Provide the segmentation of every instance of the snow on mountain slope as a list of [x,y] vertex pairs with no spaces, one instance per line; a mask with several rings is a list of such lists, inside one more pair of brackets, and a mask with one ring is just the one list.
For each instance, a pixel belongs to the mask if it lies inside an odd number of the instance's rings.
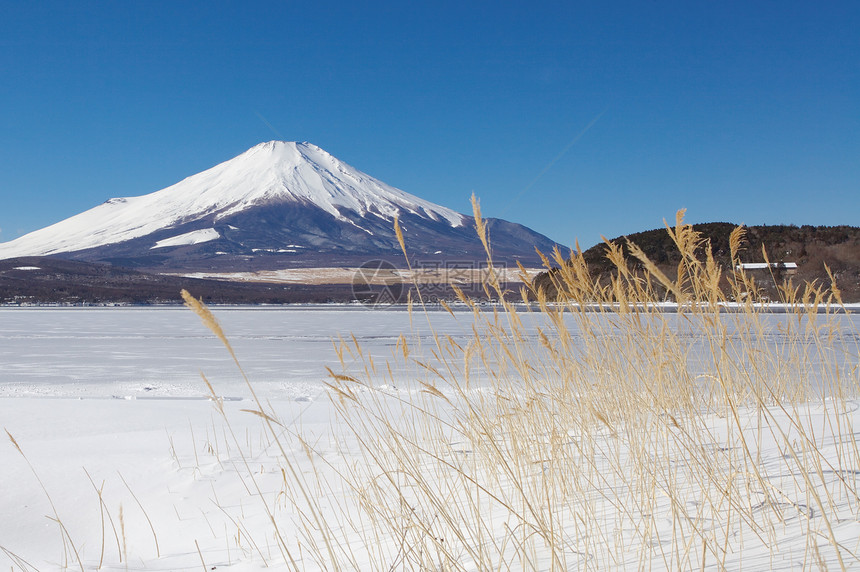
[[[115,198],[87,211],[9,242],[0,243],[0,259],[24,256],[48,255],[79,251],[123,242],[213,216],[215,221],[257,206],[290,203],[316,206],[342,222],[356,224],[342,213],[344,208],[363,217],[370,214],[387,219],[409,213],[456,228],[464,225],[466,220],[463,215],[392,187],[340,161],[317,146],[307,143],[272,141],[256,146],[236,157],[157,192],[137,197]],[[194,243],[175,237],[180,242],[159,241],[159,247]],[[195,234],[190,240],[218,238],[210,234]]]
[[151,249],[163,248],[172,246],[191,245],[203,243],[220,238],[218,231],[213,228],[196,230],[158,241]]

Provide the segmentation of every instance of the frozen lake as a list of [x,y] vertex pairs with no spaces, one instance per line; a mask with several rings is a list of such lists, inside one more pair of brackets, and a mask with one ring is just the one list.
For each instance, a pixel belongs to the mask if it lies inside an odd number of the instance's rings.
[[[0,396],[114,398],[201,397],[207,394],[199,373],[204,373],[220,394],[230,397],[248,397],[248,391],[228,352],[192,311],[183,307],[116,307],[94,308],[21,307],[0,309]],[[364,351],[379,361],[391,358],[401,333],[408,338],[413,355],[427,354],[434,345],[430,325],[421,311],[413,311],[412,318],[403,308],[373,309],[362,307],[303,306],[299,307],[217,307],[213,309],[248,376],[261,396],[271,399],[304,400],[318,397],[327,378],[326,365],[339,372],[340,368],[333,342],[340,336],[349,341],[353,335]],[[450,336],[462,345],[472,337],[473,315],[467,311],[455,312],[454,317],[440,309],[429,312],[433,329],[439,336]],[[521,313],[528,339],[537,340],[537,326],[546,323],[546,315]],[[776,313],[766,319],[772,328],[762,334],[778,342],[782,325],[793,318]],[[684,329],[694,345],[698,334],[688,321],[669,314],[666,322],[674,329]],[[845,335],[857,337],[860,315],[839,317]],[[569,317],[566,321],[574,340],[579,337],[575,320]],[[847,362],[855,362],[857,357],[847,356]]]
[[[248,393],[238,371],[223,346],[192,311],[183,307],[28,308],[0,308],[0,396],[163,397],[205,396],[206,389],[200,377],[200,371],[226,396],[244,396]],[[333,339],[354,335],[364,349],[376,356],[390,356],[400,334],[412,331],[418,339],[431,336],[425,319],[416,313],[412,329],[408,313],[401,309],[373,310],[362,307],[292,307],[288,308],[212,308],[257,390],[269,398],[302,399],[318,395],[327,374],[324,366],[340,369]],[[445,312],[433,312],[433,324],[438,333],[460,337],[470,334],[471,316],[465,312],[455,319]]]

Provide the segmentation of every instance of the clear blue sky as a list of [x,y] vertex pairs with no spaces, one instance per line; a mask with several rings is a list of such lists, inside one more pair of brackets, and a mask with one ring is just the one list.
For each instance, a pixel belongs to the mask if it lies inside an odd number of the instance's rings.
[[579,238],[584,248],[606,237],[658,227],[684,206],[691,222],[724,221],[752,224],[860,224],[860,2],[565,2],[536,4],[487,2],[67,2],[4,1],[0,29],[0,242],[79,213],[112,197],[151,193],[236,155],[259,142],[274,139],[311,141],[356,167],[401,189],[466,213],[472,191],[481,198],[485,213],[522,223],[566,245]]

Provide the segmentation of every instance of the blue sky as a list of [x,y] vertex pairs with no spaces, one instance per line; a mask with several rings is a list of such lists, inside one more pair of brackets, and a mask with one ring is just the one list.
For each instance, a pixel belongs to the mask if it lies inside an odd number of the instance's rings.
[[5,2],[0,31],[0,241],[10,240],[94,206],[109,198],[150,193],[232,157],[259,142],[274,139],[310,141],[365,172],[413,194],[467,213],[472,192],[481,199],[485,214],[522,223],[562,243],[590,246],[600,239],[655,228],[684,206],[691,222],[722,221],[751,224],[860,224],[860,2],[561,2],[557,3],[441,2],[364,3],[356,2]]

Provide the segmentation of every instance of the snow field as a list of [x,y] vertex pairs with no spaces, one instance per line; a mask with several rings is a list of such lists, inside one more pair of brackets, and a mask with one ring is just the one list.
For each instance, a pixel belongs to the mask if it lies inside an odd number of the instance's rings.
[[[421,312],[317,309],[213,309],[261,401],[255,401],[224,346],[186,309],[9,309],[0,311],[3,369],[2,394],[52,397],[0,399],[0,418],[24,455],[9,441],[1,446],[3,499],[0,503],[0,546],[12,569],[200,569],[356,569],[521,570],[857,568],[860,509],[858,505],[858,317],[849,315],[741,313],[581,312],[570,306],[562,312]],[[55,514],[30,466],[45,485],[67,534],[49,517]],[[198,370],[210,380],[217,400],[211,402]],[[67,364],[76,376],[58,382]]]

